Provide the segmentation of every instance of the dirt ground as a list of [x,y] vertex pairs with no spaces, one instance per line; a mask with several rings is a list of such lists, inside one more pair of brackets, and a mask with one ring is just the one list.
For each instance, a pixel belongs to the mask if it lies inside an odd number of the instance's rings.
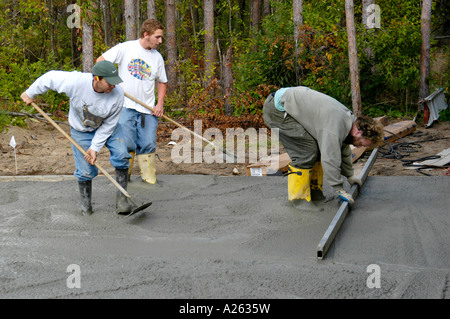
[[[58,131],[44,120],[30,119],[26,120],[28,128],[26,129],[15,126],[6,127],[0,134],[0,176],[31,175],[72,175],[75,169],[70,142]],[[400,140],[393,143],[418,143],[406,145],[411,149],[396,154],[401,155],[400,159],[385,157],[380,153],[370,173],[373,176],[421,176],[422,174],[415,169],[408,169],[403,165],[405,160],[415,160],[435,155],[450,147],[450,122],[435,123],[431,128],[425,128],[419,124],[414,132]],[[247,172],[246,168],[250,163],[239,164],[229,163],[185,163],[175,164],[171,159],[172,150],[174,146],[169,144],[170,139],[166,132],[158,131],[157,166],[157,174],[165,175],[196,174],[226,176],[245,176]],[[108,173],[113,174],[114,170],[111,166],[108,159],[109,155],[108,150],[104,147],[98,157],[98,162]],[[428,174],[436,176],[450,175],[448,166],[425,171]],[[353,164],[356,171],[361,170],[371,153],[367,152]],[[13,135],[17,144],[16,151],[9,145]],[[69,133],[69,124],[61,122],[59,126]],[[133,175],[139,175],[139,169],[137,163],[133,168]],[[380,150],[389,150],[385,147]]]

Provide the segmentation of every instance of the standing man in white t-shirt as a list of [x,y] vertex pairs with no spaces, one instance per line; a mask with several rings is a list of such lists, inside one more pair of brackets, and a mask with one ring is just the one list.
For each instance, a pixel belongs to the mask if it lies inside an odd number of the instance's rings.
[[[120,120],[124,133],[128,150],[132,156],[130,163],[130,173],[134,157],[138,158],[142,180],[152,184],[156,183],[156,162],[155,158],[158,118],[163,115],[164,100],[167,89],[167,79],[163,57],[156,49],[162,42],[164,26],[156,20],[148,19],[142,24],[139,39],[120,43],[102,54],[96,61],[106,60],[118,64],[119,74],[123,81],[120,86],[128,94],[143,102],[154,109],[154,113],[130,99],[126,98]],[[155,89],[157,89],[158,97],[156,105],[155,104]]]

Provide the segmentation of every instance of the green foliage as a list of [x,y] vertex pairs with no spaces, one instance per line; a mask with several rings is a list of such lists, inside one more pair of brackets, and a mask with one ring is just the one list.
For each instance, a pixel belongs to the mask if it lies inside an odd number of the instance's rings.
[[[367,31],[359,28],[358,37],[361,72],[361,89],[363,101],[367,104],[372,104],[378,101],[386,100],[400,108],[407,105],[408,101],[418,101],[418,82],[420,75],[420,49],[421,45],[420,26],[420,20],[410,18],[420,16],[419,7],[415,15],[410,14],[413,8],[406,7],[402,9],[407,11],[409,15],[404,15],[392,17],[390,11],[382,11],[382,29],[372,29]],[[396,12],[400,15],[404,12]]]
[[[258,33],[250,27],[249,1],[216,1],[215,12],[215,40],[220,50],[217,61],[223,62],[224,54],[231,43],[233,50],[233,73],[234,81],[233,94],[229,98],[234,107],[235,116],[254,115],[259,117],[266,95],[280,87],[305,85],[334,97],[346,105],[351,106],[351,95],[345,15],[345,0],[303,0],[303,25],[298,39],[299,46],[297,52],[295,46],[292,1],[270,1],[272,13],[263,18]],[[366,30],[361,23],[362,10],[360,1],[355,1],[355,15],[359,60],[361,93],[364,113],[373,116],[390,115],[395,116],[408,115],[417,109],[421,37],[420,33],[421,1],[380,0],[375,3],[381,7],[381,29]],[[80,60],[73,45],[81,49],[81,29],[76,31],[77,42],[72,42],[72,30],[66,25],[68,0],[41,1],[37,0],[5,0],[0,2],[0,45],[0,111],[21,111],[24,107],[19,95],[38,77],[51,69],[68,70],[80,69]],[[176,4],[177,14],[176,29],[179,58],[176,67],[179,84],[173,93],[167,97],[165,103],[174,115],[187,115],[181,110],[186,106],[195,108],[201,113],[211,112],[222,115],[225,100],[220,86],[223,66],[218,63],[215,73],[220,81],[210,88],[205,87],[204,71],[204,37],[202,1],[178,0]],[[447,96],[450,85],[450,49],[432,42],[432,66],[429,80],[431,92],[444,86]],[[93,26],[94,59],[107,49],[104,41],[102,12],[97,1],[84,1],[77,1],[82,8],[82,17]],[[114,44],[124,40],[123,0],[110,0]],[[49,113],[68,112],[68,101],[65,95],[50,92],[37,98]],[[433,2],[432,30],[436,29],[445,22],[446,14],[437,10],[441,1]],[[160,21],[165,22],[164,0],[156,0],[157,17]],[[0,113],[0,124],[20,123],[19,119],[13,121],[6,113]],[[147,1],[140,1],[141,20],[146,16]],[[165,55],[165,42],[160,52]]]
[[450,53],[450,46],[444,46],[442,47],[436,47],[432,49],[432,55],[430,75],[429,81],[430,85],[430,92],[433,92],[440,88],[444,88],[444,94],[448,102],[450,99],[450,58],[449,60]]
[[0,111],[0,132],[3,132],[4,128],[12,123],[11,122],[12,117],[8,115],[3,112]]
[[12,116],[0,110],[0,132],[4,132],[5,127],[12,125],[10,126],[18,126],[23,128],[27,128],[27,124],[24,117],[16,116]]
[[255,38],[238,38],[235,42],[235,54],[239,56],[235,61],[233,65],[233,72],[236,78],[235,89],[239,92],[244,92],[264,83],[270,83],[276,86],[280,86],[296,76],[291,72],[279,74],[284,68],[286,60],[292,52],[285,50],[285,46],[292,46],[286,39],[285,35],[291,32],[292,28],[289,28],[290,15],[287,6],[281,3],[276,15],[272,15],[266,18],[263,22],[262,28],[264,33]]
[[[304,23],[299,36],[300,50],[296,59],[293,35],[292,1],[273,2],[275,14],[264,18],[261,32],[257,38],[243,39],[239,44],[243,49],[239,53],[239,60],[235,65],[236,82],[234,87],[241,92],[251,90],[261,83],[282,87],[305,85],[334,97],[346,105],[351,107],[351,92],[349,74],[347,34],[345,24],[345,1],[303,1]],[[407,114],[415,111],[418,98],[420,70],[420,52],[421,42],[420,27],[421,7],[420,2],[391,1],[383,0],[375,2],[381,7],[381,29],[366,29],[357,17],[362,15],[361,3],[356,2],[355,10],[361,93],[364,112],[379,116],[389,114],[396,117],[400,113]],[[430,78],[430,90],[434,87],[448,87],[450,71],[447,63],[443,73],[432,72]],[[448,51],[442,55],[448,59]]]
[[[0,35],[0,80],[0,110],[9,111],[19,111],[25,106],[19,97],[25,89],[40,76],[50,70],[55,69],[69,70],[73,68],[70,57],[70,46],[57,46],[52,53],[50,49],[48,32],[50,25],[49,11],[45,2],[34,0],[22,0],[18,1],[3,1],[0,5],[0,21],[5,30]],[[66,97],[55,92],[49,92],[38,99],[51,106],[46,110],[51,113],[57,110],[66,112],[68,108]],[[53,26],[60,42],[67,41],[70,31],[64,23]],[[8,115],[3,115],[3,120],[13,125],[22,123],[18,119],[4,120]],[[54,5],[65,5],[64,1],[55,0]]]
[[[351,101],[349,95],[348,64],[346,56],[346,34],[340,30],[339,24],[341,20],[343,12],[336,3],[328,4],[323,1],[317,1],[305,3],[304,12],[304,25],[300,31],[299,47],[296,55],[293,36],[292,9],[292,2],[273,3],[276,13],[265,18],[262,25],[262,32],[255,39],[244,40],[239,43],[245,49],[241,50],[241,55],[234,65],[235,74],[238,74],[234,88],[241,92],[254,88],[258,85],[263,83],[279,87],[287,87],[303,85],[333,96],[345,103]],[[329,16],[323,14],[324,9]]]
[[[57,64],[53,61],[39,61],[32,63],[26,60],[21,64],[13,62],[6,68],[0,69],[0,109],[7,111],[20,111],[24,105],[19,96],[40,76],[50,70],[57,69]],[[46,93],[37,97],[37,102],[45,102],[46,105],[49,105],[48,112],[53,113],[56,111],[68,112],[68,100],[66,96],[53,91],[49,91]]]
[[199,75],[198,69],[198,65],[194,64],[191,59],[186,59],[188,60],[183,61],[177,65],[177,70],[179,70],[179,74],[180,90],[175,91],[170,95],[166,97],[164,102],[166,106],[169,110],[171,116],[179,116],[185,114],[182,110],[182,105],[188,105],[191,97],[201,95],[204,91],[202,84],[202,80]]
[[448,109],[443,110],[442,109],[439,113],[439,121],[450,121],[450,108],[446,108]]

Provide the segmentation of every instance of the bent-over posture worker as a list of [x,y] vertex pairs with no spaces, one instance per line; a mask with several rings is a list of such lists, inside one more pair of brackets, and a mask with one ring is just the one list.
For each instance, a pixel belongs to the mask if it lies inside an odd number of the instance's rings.
[[[127,175],[131,156],[127,151],[120,125],[118,124],[124,101],[123,89],[114,87],[122,81],[115,66],[111,62],[103,61],[93,65],[92,74],[75,71],[70,72],[54,70],[46,73],[37,79],[21,96],[22,100],[27,104],[31,104],[36,96],[51,90],[66,94],[70,100],[70,104],[68,120],[71,128],[71,136],[76,143],[87,152],[85,156],[73,144],[72,147],[76,169],[74,173],[78,180],[81,202],[81,211],[83,215],[92,215],[92,179],[98,175],[98,169],[94,165],[99,151],[105,146],[110,150],[110,161],[115,170],[116,181],[126,190],[128,181]],[[118,191],[116,197],[116,212],[120,214],[129,214],[135,206],[128,202],[127,197]]]
[[279,128],[279,139],[291,159],[288,176],[288,195],[291,202],[301,202],[306,209],[315,207],[310,201],[323,200],[323,176],[336,192],[339,198],[353,204],[353,198],[344,188],[344,183],[347,178],[350,185],[357,184],[361,187],[361,181],[353,172],[351,144],[357,147],[377,145],[383,141],[383,127],[371,118],[365,116],[357,117],[346,107],[334,98],[309,88],[300,86],[301,87],[282,88],[273,93],[266,99],[263,110],[265,123],[272,129]]
[[[142,24],[139,39],[120,43],[103,53],[96,61],[106,60],[118,64],[119,74],[124,81],[121,85],[124,91],[154,109],[153,113],[146,108],[130,99],[126,98],[120,121],[125,135],[128,150],[132,156],[130,167],[130,175],[135,155],[138,160],[142,180],[151,184],[156,184],[156,160],[155,156],[157,137],[158,118],[163,115],[164,100],[167,89],[167,80],[163,57],[156,49],[162,42],[164,28],[157,20],[149,19]],[[157,103],[155,101],[155,82],[158,95]]]

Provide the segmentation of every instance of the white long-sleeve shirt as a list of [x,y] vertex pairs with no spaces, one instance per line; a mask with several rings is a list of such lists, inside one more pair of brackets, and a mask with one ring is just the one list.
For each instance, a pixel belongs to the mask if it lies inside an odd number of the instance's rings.
[[96,131],[90,147],[94,151],[99,152],[113,132],[119,120],[124,101],[124,95],[122,89],[117,86],[109,93],[97,93],[93,88],[93,77],[91,73],[84,73],[76,71],[69,72],[65,71],[49,71],[40,77],[26,90],[26,94],[31,98],[51,90],[66,94],[70,100],[70,104],[68,121],[72,128],[81,132],[89,132]]

